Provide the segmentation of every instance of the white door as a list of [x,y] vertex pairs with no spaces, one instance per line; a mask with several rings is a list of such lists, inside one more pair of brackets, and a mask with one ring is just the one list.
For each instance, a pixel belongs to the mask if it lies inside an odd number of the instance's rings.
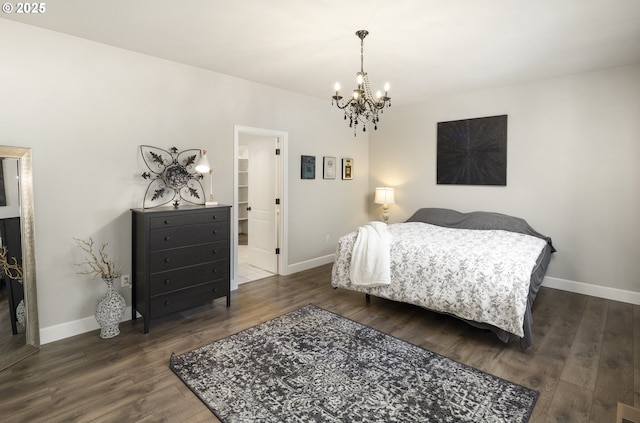
[[277,192],[277,158],[276,153],[277,139],[272,137],[249,141],[249,163],[248,170],[249,174],[248,219],[248,260],[250,265],[266,270],[273,273],[277,273],[277,257],[276,253],[277,241],[277,232],[276,218],[277,208],[276,204]]

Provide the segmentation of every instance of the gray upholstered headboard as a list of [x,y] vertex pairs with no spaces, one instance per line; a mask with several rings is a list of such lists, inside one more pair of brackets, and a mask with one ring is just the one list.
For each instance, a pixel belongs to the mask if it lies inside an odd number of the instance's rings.
[[534,229],[523,219],[499,213],[478,211],[476,212],[464,213],[449,209],[437,208],[421,208],[414,213],[406,222],[423,222],[439,226],[463,229],[503,230],[530,235],[546,240],[552,252],[556,251],[552,244],[551,238],[541,234]]

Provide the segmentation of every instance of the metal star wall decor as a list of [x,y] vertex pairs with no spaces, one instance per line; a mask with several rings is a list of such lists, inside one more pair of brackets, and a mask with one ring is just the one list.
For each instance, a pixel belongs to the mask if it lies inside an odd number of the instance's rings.
[[174,207],[179,207],[181,200],[194,204],[205,204],[205,198],[203,186],[200,182],[203,176],[194,169],[202,152],[198,149],[191,149],[180,152],[176,147],[172,147],[169,151],[152,146],[140,145],[140,152],[143,160],[149,171],[144,172],[141,176],[150,180],[143,201],[143,208],[149,208],[164,205],[172,201]]

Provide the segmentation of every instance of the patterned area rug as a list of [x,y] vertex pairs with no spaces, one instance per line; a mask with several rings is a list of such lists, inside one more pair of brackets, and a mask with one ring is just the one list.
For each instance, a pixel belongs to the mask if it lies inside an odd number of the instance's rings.
[[171,355],[170,367],[222,422],[438,422],[494,422],[528,422],[538,396],[537,392],[451,360],[315,306],[309,305],[182,355]]

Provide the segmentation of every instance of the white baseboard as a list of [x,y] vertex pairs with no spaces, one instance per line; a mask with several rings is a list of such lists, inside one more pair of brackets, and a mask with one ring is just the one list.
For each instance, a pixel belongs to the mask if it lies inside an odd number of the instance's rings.
[[543,281],[542,286],[558,289],[575,293],[581,294],[617,301],[633,304],[640,305],[640,292],[625,290],[614,288],[595,285],[579,282],[546,276]]
[[[546,276],[543,281],[543,286],[596,297],[638,305],[640,305],[640,292],[631,291],[594,285]],[[42,345],[52,342],[91,331],[99,329],[99,326],[94,316],[91,316],[81,319],[43,328],[40,329],[40,340]],[[333,262],[336,259],[334,254],[329,255],[289,265],[287,269],[287,274],[291,274],[310,269]],[[127,306],[122,322],[130,320],[132,308]]]
[[[84,333],[99,329],[99,325],[94,316],[90,316],[84,318],[47,327],[40,329],[40,341],[41,345]],[[126,308],[122,322],[130,320],[132,309],[130,306]]]
[[335,254],[328,255],[309,260],[288,265],[286,275],[287,275],[314,268],[323,265],[335,262]]
[[[99,329],[99,326],[94,316],[90,316],[84,318],[47,327],[40,329],[40,341],[42,345],[73,336]],[[297,263],[287,266],[286,275],[310,269],[333,262],[336,259],[334,254],[329,255]],[[126,308],[124,317],[122,321],[130,321],[132,308],[130,306]],[[232,291],[237,289],[237,281],[234,288],[232,281]]]

